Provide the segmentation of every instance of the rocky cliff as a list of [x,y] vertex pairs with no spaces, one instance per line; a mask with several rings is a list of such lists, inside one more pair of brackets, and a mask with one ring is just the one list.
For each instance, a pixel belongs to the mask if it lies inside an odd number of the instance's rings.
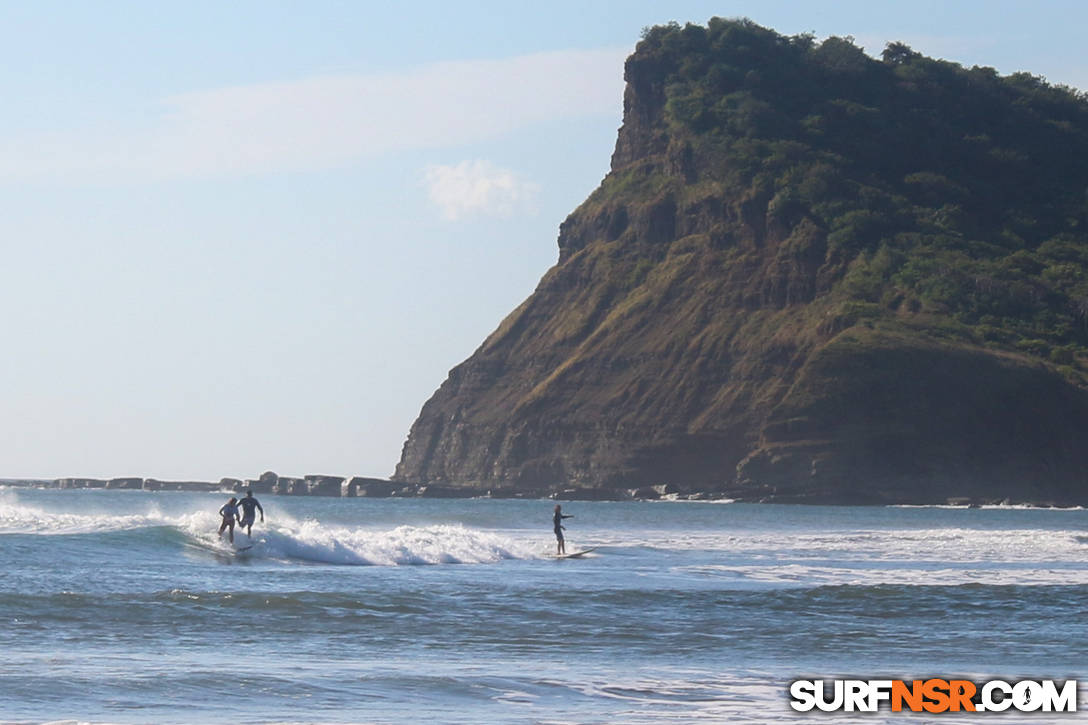
[[1081,94],[1024,73],[1008,76],[923,57],[902,44],[891,44],[877,61],[846,38],[785,37],[746,21],[712,20],[708,26],[650,28],[625,66],[624,114],[609,172],[599,188],[560,225],[558,263],[469,359],[453,369],[412,426],[394,480],[544,493],[572,487],[607,489],[667,484],[677,490],[756,500],[823,502],[941,502],[951,498],[1088,504],[1088,103]]

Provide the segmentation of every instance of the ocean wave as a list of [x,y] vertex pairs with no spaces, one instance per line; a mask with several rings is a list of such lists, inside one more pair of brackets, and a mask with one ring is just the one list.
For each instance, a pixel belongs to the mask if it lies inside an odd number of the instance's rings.
[[716,504],[720,505],[737,503],[737,499],[727,498],[709,498],[705,499],[697,498],[687,498],[677,494],[666,494],[657,499],[647,499],[644,503],[683,503],[706,504]]
[[1050,529],[1023,528],[1015,529],[995,528],[935,527],[921,528],[859,529],[832,531],[753,531],[691,532],[636,530],[597,530],[593,536],[593,545],[612,547],[636,547],[663,552],[698,551],[774,559],[820,559],[833,558],[843,561],[877,561],[886,563],[926,561],[1023,563],[1053,561],[1088,564],[1088,548],[1079,543],[1085,531],[1080,528]]
[[[581,518],[577,541],[568,542],[568,550],[596,547],[606,549],[611,556],[669,556],[680,566],[688,554],[710,554],[722,568],[690,569],[692,577],[753,582],[867,583],[905,580],[941,583],[989,580],[999,583],[1055,583],[1079,581],[1088,576],[1088,549],[1080,520],[1030,513],[1022,523],[1032,523],[1032,528],[1012,528],[992,519],[979,521],[979,527],[934,525],[881,527],[868,520],[866,526],[843,526],[842,520],[825,530],[810,528],[751,528],[746,521],[725,516],[716,531],[705,528],[653,528],[636,519],[631,526],[594,527]],[[246,555],[250,560],[357,566],[391,566],[494,563],[508,559],[545,559],[553,546],[546,528],[499,529],[436,521],[384,527],[371,509],[358,521],[298,519],[282,508],[254,527],[256,545]],[[109,548],[138,543],[160,552],[197,550],[203,555],[234,556],[235,550],[217,536],[219,499],[177,499],[166,514],[149,497],[21,497],[21,492],[0,490],[0,534],[41,535],[103,535],[99,543]],[[327,514],[331,518],[354,510],[347,505]],[[249,543],[238,528],[235,540]],[[1044,522],[1061,528],[1035,528]],[[646,511],[638,505],[624,511]]]
[[320,564],[394,566],[415,565],[495,563],[502,560],[537,558],[537,554],[526,544],[504,536],[457,525],[403,526],[388,530],[327,527],[316,521],[307,521],[295,526],[276,526],[259,536],[253,551],[255,556]]
[[0,533],[15,533],[49,535],[60,535],[94,533],[127,530],[163,525],[169,523],[158,509],[153,507],[142,513],[125,514],[57,511],[24,503],[13,490],[0,491]]
[[[457,525],[400,526],[390,529],[328,526],[317,520],[298,521],[285,514],[269,525],[258,525],[248,556],[262,559],[306,562],[319,564],[392,566],[405,565],[492,563],[507,559],[539,558],[539,554],[528,544],[507,536]],[[141,513],[80,512],[59,511],[24,503],[12,492],[0,492],[0,534],[25,534],[49,536],[121,533],[145,537],[149,542],[175,548],[180,544],[215,554],[233,555],[236,550],[217,534],[220,518],[207,508],[169,517],[153,507]],[[250,540],[236,527],[235,541],[239,547]]]
[[795,585],[807,587],[834,586],[868,587],[883,586],[923,587],[928,586],[948,587],[977,585],[994,586],[1049,586],[1088,585],[1088,570],[1059,566],[1019,567],[972,565],[951,566],[940,564],[929,566],[914,566],[887,568],[877,565],[843,566],[794,563],[778,563],[769,565],[746,565],[706,564],[673,568],[674,573],[686,574],[698,579],[756,585]]
[[941,509],[960,510],[971,509],[994,510],[1034,510],[1057,511],[1085,511],[1085,506],[1050,506],[1025,504],[984,504],[980,505],[968,504],[889,504],[886,508],[925,509]]

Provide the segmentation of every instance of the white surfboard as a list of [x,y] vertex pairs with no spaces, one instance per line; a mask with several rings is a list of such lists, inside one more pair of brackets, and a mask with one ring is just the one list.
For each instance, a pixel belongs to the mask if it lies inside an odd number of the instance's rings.
[[587,549],[568,554],[559,554],[555,555],[555,558],[560,559],[579,558],[590,552],[595,550],[599,547],[592,547]]

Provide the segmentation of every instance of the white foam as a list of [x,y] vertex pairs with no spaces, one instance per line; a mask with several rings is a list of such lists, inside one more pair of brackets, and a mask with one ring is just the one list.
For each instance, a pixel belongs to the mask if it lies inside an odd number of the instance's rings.
[[307,521],[297,526],[274,526],[262,535],[262,555],[291,560],[301,560],[318,563],[358,565],[400,565],[474,563],[492,563],[506,559],[524,559],[537,557],[527,544],[501,535],[456,525],[400,526],[390,530],[358,529],[325,526],[316,521]]
[[25,533],[45,535],[56,535],[104,532],[126,530],[163,525],[168,523],[161,513],[152,505],[145,513],[123,515],[104,513],[75,513],[51,510],[22,503],[17,493],[9,490],[0,492],[0,533]]
[[1082,511],[1086,509],[1082,506],[1068,506],[1058,507],[1027,504],[985,504],[976,506],[967,504],[889,504],[887,508],[928,509],[943,509],[964,510],[974,508],[988,510],[1034,510],[1057,511]]
[[866,529],[794,532],[789,530],[702,531],[688,532],[643,530],[635,531],[595,531],[594,544],[600,546],[639,546],[674,551],[719,551],[723,553],[780,555],[802,554],[816,558],[825,557],[894,560],[942,559],[956,561],[1034,562],[1053,558],[1088,563],[1088,547],[1071,546],[1078,535],[1085,534],[1082,528],[1054,529],[984,529],[949,527],[945,528]]
[[[1044,529],[948,528],[856,529],[821,531],[700,531],[685,533],[651,530],[594,532],[593,545],[608,547],[640,547],[676,558],[672,570],[702,579],[751,584],[802,585],[879,584],[953,585],[974,583],[992,585],[1088,585],[1088,542],[1081,528]],[[688,553],[713,555],[714,563],[685,564]]]
[[679,494],[666,494],[657,499],[646,499],[644,503],[670,503],[674,502],[681,503],[706,504],[730,504],[737,503],[737,499],[727,498],[710,498],[706,499],[694,498],[695,499],[683,497]]
[[1057,567],[1021,569],[997,569],[971,566],[961,567],[901,568],[816,566],[797,564],[774,565],[701,565],[673,568],[677,572],[685,572],[702,578],[727,580],[740,583],[758,583],[782,585],[827,586],[843,585],[860,586],[901,585],[926,586],[954,586],[966,584],[983,584],[992,586],[1088,584],[1088,572]]

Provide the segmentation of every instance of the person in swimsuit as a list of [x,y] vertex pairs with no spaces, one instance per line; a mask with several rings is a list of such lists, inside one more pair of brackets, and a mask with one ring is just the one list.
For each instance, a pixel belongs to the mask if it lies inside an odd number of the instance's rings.
[[557,504],[555,507],[553,516],[554,530],[557,540],[557,556],[565,554],[565,543],[562,531],[566,528],[561,524],[562,519],[574,517],[571,515],[566,515],[561,513],[561,506]]
[[256,498],[253,497],[251,490],[247,490],[245,497],[240,500],[238,505],[242,510],[242,515],[239,524],[240,528],[247,530],[247,535],[252,539],[251,529],[254,522],[255,514],[255,510],[259,510],[261,517],[261,523],[265,522],[263,509]]
[[222,518],[222,522],[218,532],[221,539],[223,531],[229,527],[229,539],[232,545],[234,541],[233,534],[236,520],[239,520],[237,498],[231,497],[229,501],[218,511]]

